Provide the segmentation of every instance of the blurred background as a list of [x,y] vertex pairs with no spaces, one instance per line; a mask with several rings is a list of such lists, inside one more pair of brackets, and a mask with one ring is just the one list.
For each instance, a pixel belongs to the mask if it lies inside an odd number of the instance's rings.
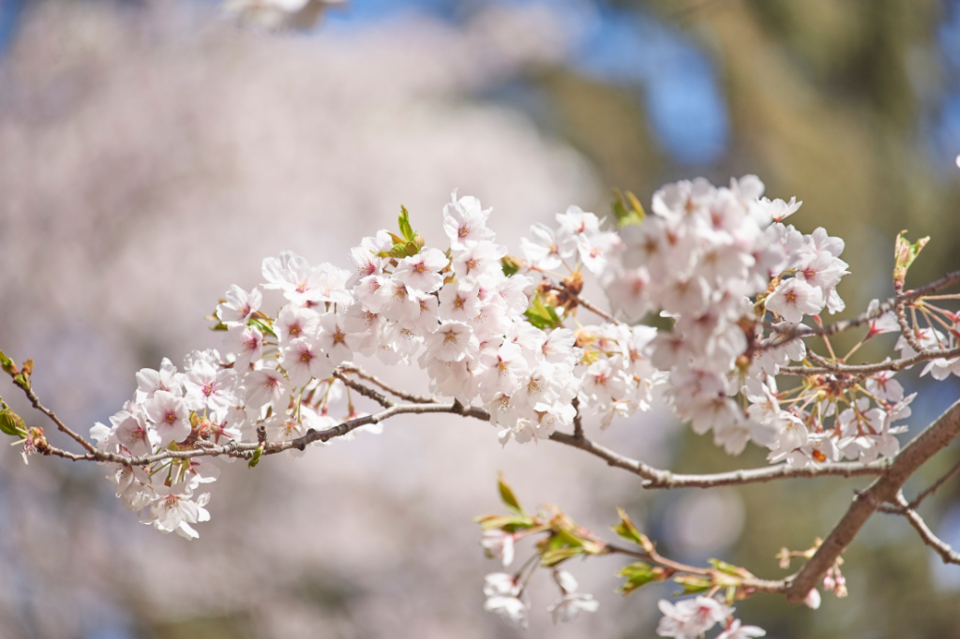
[[[771,196],[805,201],[793,222],[806,233],[821,225],[846,240],[851,274],[839,289],[852,313],[891,293],[892,241],[899,230],[934,238],[910,273],[915,285],[960,266],[960,1],[953,0],[461,0],[360,0],[328,7],[316,0],[290,14],[263,0],[234,0],[225,6],[202,0],[0,0],[0,348],[19,360],[35,358],[35,388],[78,431],[108,419],[134,391],[134,372],[221,342],[203,319],[230,284],[256,285],[262,258],[290,248],[313,261],[347,265],[347,247],[393,221],[402,203],[428,240],[440,238],[441,208],[455,187],[494,208],[491,224],[514,251],[524,230],[575,203],[604,216],[614,187],[635,191],[643,202],[664,182],[702,175],[718,183],[749,172],[761,176]],[[499,448],[495,428],[457,418],[388,421],[384,433],[309,451],[303,459],[271,458],[254,469],[225,464],[198,541],[158,535],[122,508],[98,466],[35,458],[25,467],[15,449],[0,450],[0,637],[6,638],[591,637],[652,637],[659,615],[654,602],[675,588],[650,586],[625,599],[614,592],[619,560],[604,558],[567,566],[602,606],[570,626],[553,627],[545,608],[557,597],[544,572],[534,580],[530,631],[513,631],[482,611],[482,577],[499,566],[482,557],[474,515],[497,511],[496,470],[502,470],[527,505],[556,502],[579,522],[603,532],[624,505],[667,553],[692,562],[718,556],[768,578],[782,577],[774,556],[782,546],[801,550],[829,531],[863,482],[828,479],[710,492],[643,493],[636,478],[551,443]],[[740,616],[778,638],[960,637],[960,566],[944,567],[899,518],[877,514],[845,555],[849,598],[827,596],[817,613],[764,596],[738,605]],[[631,456],[681,471],[706,472],[765,464],[761,450],[730,458],[658,409],[591,435]],[[960,546],[960,481],[951,481],[921,511],[945,540]],[[910,424],[914,434],[960,395],[960,384],[904,378],[920,394]],[[957,461],[957,445],[933,460],[907,488],[912,495]],[[43,424],[3,381],[0,392],[33,426]],[[861,353],[865,359],[885,356],[887,341]],[[409,387],[414,376],[395,370],[392,377]]]

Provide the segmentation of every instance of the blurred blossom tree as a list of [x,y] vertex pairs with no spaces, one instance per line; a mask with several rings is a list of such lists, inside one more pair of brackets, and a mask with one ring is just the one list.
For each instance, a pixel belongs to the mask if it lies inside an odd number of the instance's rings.
[[[243,460],[252,468],[362,433],[379,434],[386,419],[404,415],[453,414],[494,424],[500,445],[557,442],[632,474],[649,491],[704,487],[721,496],[704,502],[682,530],[650,524],[645,531],[621,508],[615,541],[575,522],[557,505],[527,510],[502,476],[498,488],[507,513],[480,517],[483,550],[506,567],[526,548],[518,571],[487,575],[484,608],[516,626],[527,626],[532,576],[542,566],[559,592],[548,610],[554,622],[569,622],[601,606],[567,570],[572,559],[620,555],[633,561],[620,567],[624,595],[670,580],[693,598],[660,602],[659,635],[692,638],[712,632],[722,639],[762,636],[765,631],[734,617],[734,604],[763,593],[817,609],[823,591],[847,597],[849,568],[859,557],[842,555],[869,519],[878,511],[904,519],[945,564],[960,564],[960,556],[923,521],[917,508],[950,484],[960,466],[933,460],[934,476],[905,496],[904,485],[960,434],[960,403],[953,404],[902,443],[915,398],[894,376],[906,370],[943,382],[952,402],[950,378],[960,375],[960,318],[955,307],[960,273],[913,261],[928,243],[899,236],[885,258],[850,220],[869,211],[880,224],[927,228],[934,222],[952,229],[957,219],[936,214],[956,199],[956,189],[921,169],[914,125],[926,112],[910,75],[908,47],[936,10],[910,11],[904,2],[889,2],[863,22],[854,8],[827,3],[714,1],[676,9],[674,2],[612,3],[598,8],[599,24],[628,15],[693,68],[708,94],[722,84],[727,100],[713,116],[704,153],[675,153],[669,173],[713,161],[712,173],[734,170],[755,156],[768,167],[776,190],[808,194],[822,212],[846,210],[835,225],[855,238],[853,252],[821,227],[807,234],[784,222],[801,203],[765,198],[763,182],[749,175],[719,188],[700,178],[654,189],[649,131],[637,129],[634,104],[617,83],[585,77],[596,59],[563,66],[548,36],[538,50],[514,52],[483,70],[489,77],[538,59],[536,81],[562,116],[563,134],[592,156],[605,180],[653,194],[649,213],[632,192],[618,193],[606,221],[573,205],[550,226],[538,224],[511,251],[496,242],[497,218],[474,197],[454,195],[435,225],[422,208],[402,209],[395,227],[353,224],[362,241],[349,252],[351,269],[310,262],[289,249],[263,260],[259,287],[231,286],[210,319],[224,335],[223,349],[194,350],[179,367],[166,358],[136,374],[137,390],[120,411],[85,435],[42,403],[33,383],[34,363],[0,355],[0,365],[26,399],[80,448],[69,450],[0,399],[0,429],[21,443],[24,461],[35,454],[102,464],[122,504],[160,532],[198,537],[196,525],[208,520],[209,487],[222,472],[212,458]],[[835,522],[795,550],[796,534],[779,543],[780,569],[800,568],[785,578],[758,578],[751,562],[668,550],[701,546],[743,506],[722,496],[731,487],[824,477],[872,477]],[[717,454],[681,455],[672,470],[627,456],[597,442],[602,432],[661,403],[732,457],[748,451],[748,462],[714,473]],[[231,2],[225,9],[270,29],[310,27],[324,3]],[[821,313],[846,310],[837,287],[850,270],[864,275],[847,320],[824,322]],[[651,92],[676,90],[652,69],[630,79]],[[654,137],[668,155],[682,132],[665,121]],[[954,234],[944,232],[922,256],[949,255]],[[691,46],[723,58],[720,82]],[[372,372],[369,366],[404,368],[403,382]],[[642,103],[656,124],[664,106],[648,96]],[[654,23],[693,25],[692,37]],[[725,157],[727,119],[738,141]],[[478,46],[495,25],[475,29]],[[764,448],[769,466],[751,468]],[[751,512],[751,527],[769,525]],[[420,370],[429,392],[409,373]],[[19,144],[11,127],[7,144]]]

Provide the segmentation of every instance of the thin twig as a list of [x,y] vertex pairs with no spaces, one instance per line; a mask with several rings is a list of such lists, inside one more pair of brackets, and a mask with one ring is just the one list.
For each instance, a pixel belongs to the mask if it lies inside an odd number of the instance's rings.
[[339,370],[335,370],[333,376],[338,379],[350,388],[356,391],[360,394],[379,403],[382,407],[387,408],[393,407],[396,404],[380,393],[370,388],[359,383],[343,374]]
[[408,393],[395,388],[371,374],[367,372],[357,365],[350,362],[344,362],[338,368],[346,373],[352,373],[363,379],[372,383],[391,394],[399,398],[412,403],[423,404],[432,404],[437,403],[437,399],[430,397],[420,396]]
[[579,409],[580,405],[579,398],[577,397],[573,399],[572,404],[576,412],[575,413],[573,421],[574,425],[574,439],[582,441],[584,438],[582,424],[582,417]]
[[66,434],[76,441],[86,450],[90,453],[94,453],[97,449],[90,442],[64,424],[50,408],[44,407],[30,384],[20,386],[33,407],[48,417],[57,427],[62,432]]
[[936,551],[941,557],[944,563],[951,564],[960,564],[960,553],[955,552],[951,547],[936,536],[929,528],[920,516],[907,502],[902,493],[898,492],[896,496],[897,503],[903,510],[902,514],[916,530],[924,543]]
[[867,375],[884,371],[899,371],[925,361],[942,358],[949,359],[960,357],[960,346],[951,349],[935,350],[924,350],[910,357],[871,364],[856,365],[832,364],[829,368],[824,366],[815,367],[811,366],[780,366],[778,373],[783,375],[806,376],[828,374],[862,374]]
[[909,503],[909,507],[912,509],[916,509],[922,501],[936,492],[947,481],[960,470],[960,460],[948,471],[933,484],[922,492]]
[[[612,553],[622,554],[651,562],[668,569],[674,573],[684,573],[698,575],[713,579],[722,575],[721,571],[714,568],[706,568],[684,564],[660,555],[655,549],[650,552],[634,550],[607,543],[604,543],[605,548]],[[751,589],[756,592],[762,592],[776,594],[784,592],[788,586],[788,580],[766,580],[753,577],[739,576],[740,587]]]
[[602,310],[598,307],[579,296],[577,296],[578,305],[588,310],[610,323],[616,324],[620,324],[621,322],[613,317],[612,315]]
[[917,338],[914,328],[910,326],[905,314],[905,303],[897,303],[895,310],[895,315],[903,336],[911,347],[918,353],[922,352],[926,350]]
[[876,476],[883,475],[891,462],[875,462],[870,464],[852,463],[836,463],[817,467],[793,468],[783,465],[754,469],[712,474],[675,474],[669,471],[658,469],[615,452],[586,438],[577,439],[574,435],[558,432],[551,434],[550,440],[580,449],[604,460],[611,466],[626,470],[645,479],[642,487],[652,489],[695,488],[709,488],[723,486],[762,483],[781,479],[832,476],[850,477],[868,475]]

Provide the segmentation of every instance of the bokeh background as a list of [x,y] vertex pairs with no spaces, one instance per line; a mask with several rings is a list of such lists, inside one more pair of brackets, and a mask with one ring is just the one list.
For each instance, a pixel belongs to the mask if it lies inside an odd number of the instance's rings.
[[[346,248],[392,222],[402,202],[428,240],[440,237],[441,208],[453,189],[482,198],[502,241],[515,248],[526,228],[575,203],[604,216],[614,187],[632,190],[644,201],[664,182],[703,174],[719,184],[747,172],[761,175],[771,196],[804,200],[794,223],[806,233],[821,225],[845,239],[852,273],[839,289],[853,312],[891,293],[892,242],[897,231],[934,238],[910,274],[916,284],[960,266],[960,1],[953,0],[554,0],[549,1],[358,0],[329,9],[316,24],[278,31],[223,18],[218,4],[199,0],[0,0],[0,348],[17,359],[36,359],[35,386],[46,402],[79,431],[107,418],[134,392],[134,371],[220,342],[203,319],[229,285],[254,286],[262,258],[290,248],[312,260],[346,265]],[[651,637],[659,616],[654,603],[674,588],[651,586],[625,599],[614,592],[618,560],[606,558],[568,566],[602,608],[566,627],[553,627],[544,608],[555,598],[545,573],[535,580],[530,631],[513,631],[482,611],[482,579],[498,565],[482,557],[472,516],[497,510],[496,472],[501,469],[527,504],[556,502],[580,522],[602,532],[624,505],[667,552],[692,562],[718,556],[769,577],[783,576],[774,557],[780,547],[805,548],[832,527],[861,483],[827,478],[712,492],[643,493],[636,478],[550,443],[501,449],[491,426],[455,418],[388,421],[384,433],[312,450],[303,459],[273,458],[254,469],[225,465],[198,541],[158,535],[121,507],[99,467],[35,458],[25,467],[15,449],[0,450],[0,638],[18,638],[577,637]],[[960,566],[945,567],[897,517],[876,515],[846,554],[849,598],[827,596],[817,613],[765,596],[739,604],[740,616],[778,638],[960,637]],[[764,464],[760,450],[733,460],[659,410],[617,423],[597,439],[653,464],[701,472]],[[960,481],[951,481],[921,511],[943,538],[960,546]],[[910,424],[914,433],[960,395],[955,380],[932,385],[908,375],[903,383],[921,392]],[[935,459],[907,489],[917,491],[956,461],[956,445]],[[33,423],[43,425],[3,382],[0,393]],[[414,371],[393,371],[393,379],[416,386]],[[864,350],[863,357],[883,357],[888,342]]]

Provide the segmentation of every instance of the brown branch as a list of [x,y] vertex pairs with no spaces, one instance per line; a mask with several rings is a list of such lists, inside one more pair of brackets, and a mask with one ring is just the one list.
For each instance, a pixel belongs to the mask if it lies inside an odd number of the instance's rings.
[[573,419],[574,429],[574,433],[573,435],[576,440],[581,441],[584,439],[582,424],[582,417],[579,409],[580,405],[579,398],[575,397],[572,402],[572,404],[576,411]]
[[909,345],[918,353],[922,352],[926,350],[917,338],[915,330],[910,326],[906,316],[904,303],[897,303],[895,311],[897,322],[901,330],[901,333]]
[[35,409],[47,416],[57,427],[62,432],[68,435],[90,453],[95,453],[97,450],[94,445],[64,424],[52,410],[44,406],[30,385],[27,383],[23,385],[17,384],[24,392],[34,409]]
[[610,314],[600,309],[596,306],[584,299],[578,295],[577,300],[578,305],[590,311],[608,322],[615,324],[619,324],[621,323]]
[[665,471],[662,480],[645,482],[643,487],[653,489],[694,488],[710,488],[724,486],[764,483],[781,479],[796,478],[810,478],[836,476],[848,478],[858,476],[879,476],[884,474],[890,465],[888,461],[869,463],[837,463],[820,466],[797,468],[781,465],[769,467],[712,474],[676,474]]
[[935,550],[941,557],[944,563],[960,564],[960,553],[953,551],[951,547],[936,536],[929,528],[921,517],[910,505],[903,496],[902,492],[898,492],[896,496],[897,505],[902,508],[902,514],[916,530],[924,543]]
[[357,365],[349,362],[344,362],[338,368],[346,373],[351,373],[365,380],[370,382],[391,394],[399,398],[412,403],[423,404],[434,404],[438,402],[435,398],[415,395],[394,388],[373,375],[365,371]]
[[922,492],[908,504],[909,508],[914,509],[924,500],[936,492],[947,481],[960,470],[960,460],[948,471],[933,484]]
[[908,478],[933,455],[948,445],[960,432],[960,400],[945,412],[931,425],[916,437],[896,456],[886,472],[856,497],[846,513],[810,559],[795,577],[786,591],[787,600],[792,603],[800,603],[833,565],[872,514],[885,502],[894,502],[898,493]]
[[586,438],[578,438],[574,435],[555,431],[549,438],[553,441],[577,448],[606,461],[608,465],[626,470],[645,479],[642,487],[652,489],[695,488],[710,488],[722,486],[753,484],[791,478],[808,478],[826,476],[836,476],[847,477],[870,475],[875,476],[884,474],[889,466],[890,462],[877,462],[869,464],[851,463],[839,463],[817,467],[793,468],[781,465],[762,468],[711,474],[675,474],[669,471],[658,469],[615,452]]
[[550,440],[574,447],[596,456],[606,461],[610,466],[624,469],[645,479],[652,481],[661,480],[666,471],[659,470],[649,466],[640,461],[628,458],[591,441],[585,437],[578,438],[573,435],[557,431],[550,435]]
[[[263,449],[263,455],[271,455],[292,449],[304,450],[307,445],[317,441],[325,442],[344,435],[365,425],[377,423],[401,414],[450,413],[489,421],[489,414],[480,408],[463,406],[457,402],[450,404],[425,404],[394,405],[378,413],[355,418],[321,431],[309,429],[305,435],[295,439],[269,443]],[[201,447],[187,450],[164,450],[151,455],[137,456],[127,456],[94,448],[89,453],[80,455],[72,453],[47,445],[39,452],[76,461],[86,460],[117,463],[127,466],[145,466],[170,459],[186,459],[209,456],[228,456],[249,459],[260,444],[256,442],[241,443],[234,440],[222,446],[211,446],[207,444],[197,444]]]
[[359,383],[343,374],[339,370],[335,370],[333,376],[341,381],[348,387],[356,391],[360,394],[378,403],[385,408],[390,408],[396,404],[380,393],[370,388]]
[[779,368],[778,374],[787,375],[804,376],[828,374],[862,374],[867,375],[884,371],[899,371],[925,361],[942,358],[949,359],[960,357],[960,346],[951,349],[935,350],[924,350],[911,357],[870,364],[856,365],[833,364],[829,367],[822,366],[818,367],[808,366],[784,366]]
[[[706,568],[684,564],[663,556],[653,550],[649,552],[632,550],[604,542],[604,546],[612,553],[621,554],[655,563],[675,573],[684,573],[702,576],[712,579],[724,576],[722,572],[714,568]],[[787,580],[766,580],[753,577],[737,576],[741,586],[756,592],[762,592],[776,594],[784,592],[788,585]],[[725,578],[729,579],[729,575]]]

